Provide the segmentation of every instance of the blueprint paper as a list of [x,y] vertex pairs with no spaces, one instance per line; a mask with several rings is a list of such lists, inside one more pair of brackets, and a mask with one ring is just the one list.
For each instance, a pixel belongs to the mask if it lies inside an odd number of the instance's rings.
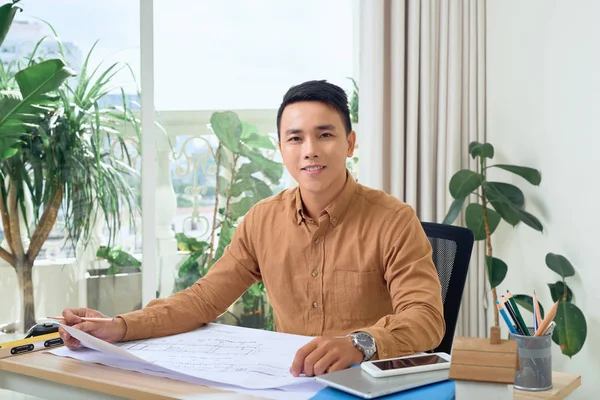
[[[288,371],[298,349],[314,338],[218,324],[209,324],[197,330],[172,336],[113,344],[107,343],[88,334],[70,327],[62,326],[84,346],[113,356],[112,361],[126,365],[125,361],[138,362],[137,371],[145,370],[166,373],[173,372],[210,381],[252,389],[272,389],[313,382],[313,378],[293,377]],[[51,353],[76,358],[78,351],[57,349]]]
[[100,352],[109,353],[122,358],[140,362],[145,362],[145,360],[141,359],[114,345],[72,327],[63,324],[59,324],[64,329],[73,337],[79,340],[82,346],[91,349],[96,350]]
[[[51,353],[60,356],[64,356],[77,359],[86,362],[90,362],[97,363],[121,369],[134,371],[163,378],[173,379],[195,384],[202,385],[221,390],[230,391],[262,398],[276,400],[305,400],[312,397],[326,386],[314,381],[302,384],[285,387],[281,389],[247,389],[236,386],[218,383],[183,374],[155,365],[133,361],[121,358],[112,354],[99,352],[98,351],[85,348],[81,348],[76,351],[72,351],[65,347],[61,347],[48,351]],[[203,395],[189,395],[180,397],[185,400],[189,400],[201,397]]]

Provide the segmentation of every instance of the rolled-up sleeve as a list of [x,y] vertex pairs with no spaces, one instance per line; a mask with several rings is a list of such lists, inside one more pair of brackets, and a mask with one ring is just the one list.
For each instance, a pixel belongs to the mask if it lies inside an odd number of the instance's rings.
[[124,320],[127,328],[123,341],[165,336],[190,331],[215,320],[253,284],[261,280],[261,274],[256,260],[253,242],[255,227],[253,223],[256,211],[253,207],[247,214],[237,228],[230,244],[225,250],[221,258],[215,262],[206,275],[200,279],[191,287],[163,299],[156,299],[149,302],[147,306],[140,310],[117,316]]
[[407,206],[398,212],[398,221],[409,221],[403,224],[391,222],[390,227],[384,238],[385,246],[383,263],[385,270],[384,275],[392,301],[393,314],[384,316],[373,325],[359,330],[367,332],[374,337],[377,347],[377,358],[390,358],[430,350],[438,346],[445,332],[441,286],[435,266],[433,262],[431,245],[413,209]]

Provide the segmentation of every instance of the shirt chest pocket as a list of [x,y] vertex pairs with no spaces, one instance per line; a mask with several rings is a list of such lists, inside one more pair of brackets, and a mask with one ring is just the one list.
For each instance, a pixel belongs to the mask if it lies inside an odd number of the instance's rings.
[[384,279],[380,271],[354,271],[336,270],[334,273],[334,302],[336,314],[336,318],[342,321],[372,323],[391,312],[391,299]]

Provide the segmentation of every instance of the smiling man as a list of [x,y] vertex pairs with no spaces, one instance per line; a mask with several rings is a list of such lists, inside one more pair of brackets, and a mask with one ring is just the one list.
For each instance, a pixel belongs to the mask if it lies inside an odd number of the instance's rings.
[[[302,373],[311,376],[344,369],[371,358],[389,358],[433,349],[439,344],[445,331],[440,284],[432,258],[430,244],[412,208],[388,194],[358,184],[346,170],[346,158],[353,155],[356,135],[351,126],[346,95],[342,89],[324,81],[310,81],[293,87],[285,94],[277,116],[279,147],[285,167],[298,184],[296,188],[286,190],[255,205],[239,225],[230,245],[208,273],[190,288],[164,299],[153,300],[144,309],[118,316],[113,322],[82,322],[81,317],[102,317],[97,311],[86,309],[67,309],[62,313],[68,323],[109,342],[165,336],[195,329],[219,316],[254,283],[263,280],[275,313],[275,326],[278,331],[316,337],[298,351],[289,371],[296,376]],[[80,344],[61,329],[61,334],[68,347],[76,348]]]

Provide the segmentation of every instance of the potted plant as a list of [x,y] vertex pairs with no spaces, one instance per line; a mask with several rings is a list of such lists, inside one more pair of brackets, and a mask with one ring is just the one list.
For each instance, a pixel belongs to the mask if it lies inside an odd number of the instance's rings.
[[[585,316],[582,310],[573,303],[574,295],[571,289],[567,284],[566,279],[575,275],[575,269],[568,259],[562,255],[553,253],[547,253],[545,259],[546,266],[562,278],[553,283],[548,283],[548,288],[553,302],[558,302],[557,313],[553,320],[557,324],[552,334],[552,339],[560,348],[562,353],[570,358],[579,352],[582,348],[585,342],[587,335],[587,324]],[[517,303],[528,311],[533,312],[533,296],[522,294],[518,294],[514,296]],[[544,318],[544,309],[538,300],[538,305],[540,312],[540,318]]]
[[[233,111],[214,112],[211,118],[211,127],[219,141],[216,149],[212,149],[216,167],[216,190],[217,196],[212,215],[212,229],[207,237],[202,240],[191,238],[182,233],[176,234],[179,250],[191,252],[187,259],[180,265],[174,291],[179,291],[191,285],[206,274],[215,261],[219,259],[230,242],[238,223],[255,203],[274,194],[267,181],[274,185],[279,185],[283,172],[283,165],[266,158],[263,151],[275,150],[275,146],[268,136],[260,134],[256,127],[240,119]],[[256,328],[273,329],[272,315],[265,300],[266,292],[262,281],[249,288],[240,299],[241,315],[230,314],[238,325]]]
[[[32,271],[34,263],[61,213],[64,218],[66,240],[74,244],[89,242],[93,229],[92,217],[101,211],[109,231],[109,247],[113,244],[121,224],[121,213],[124,209],[131,217],[138,201],[125,177],[135,175],[122,131],[127,124],[138,136],[140,130],[138,121],[126,105],[124,93],[122,107],[100,105],[100,101],[111,90],[111,80],[120,68],[116,63],[102,70],[100,66],[89,72],[89,60],[93,47],[88,54],[77,77],[67,81],[57,89],[57,107],[45,107],[41,122],[34,126],[27,124],[28,115],[17,114],[13,117],[21,121],[26,130],[16,145],[17,153],[10,158],[0,160],[0,210],[8,249],[0,249],[0,256],[14,267],[22,294],[23,328],[27,328],[35,323]],[[34,53],[30,58],[30,64],[35,67],[44,64],[45,60]],[[114,142],[121,157],[113,155],[108,146]],[[33,218],[28,218],[26,209],[31,206]],[[24,243],[23,236],[29,241],[29,246]],[[6,75],[0,81],[10,81]]]
[[[462,209],[464,204],[471,196],[476,200],[468,203],[465,212],[465,221],[468,228],[472,230],[476,241],[484,240],[486,244],[485,261],[485,273],[491,289],[493,305],[498,300],[496,289],[504,279],[508,270],[507,264],[499,258],[493,256],[492,235],[502,220],[514,226],[521,222],[537,231],[542,231],[543,227],[538,218],[525,210],[525,198],[521,189],[514,185],[501,182],[489,181],[487,171],[491,168],[501,169],[512,173],[522,178],[533,185],[539,185],[541,181],[541,175],[539,171],[529,167],[501,164],[488,165],[487,161],[494,158],[494,147],[489,143],[472,142],[469,146],[469,152],[473,159],[477,159],[477,170],[463,169],[455,173],[452,177],[449,184],[449,191],[454,200],[443,222],[448,225],[455,221]],[[497,308],[493,306],[494,314],[494,326],[499,326],[499,317]]]

